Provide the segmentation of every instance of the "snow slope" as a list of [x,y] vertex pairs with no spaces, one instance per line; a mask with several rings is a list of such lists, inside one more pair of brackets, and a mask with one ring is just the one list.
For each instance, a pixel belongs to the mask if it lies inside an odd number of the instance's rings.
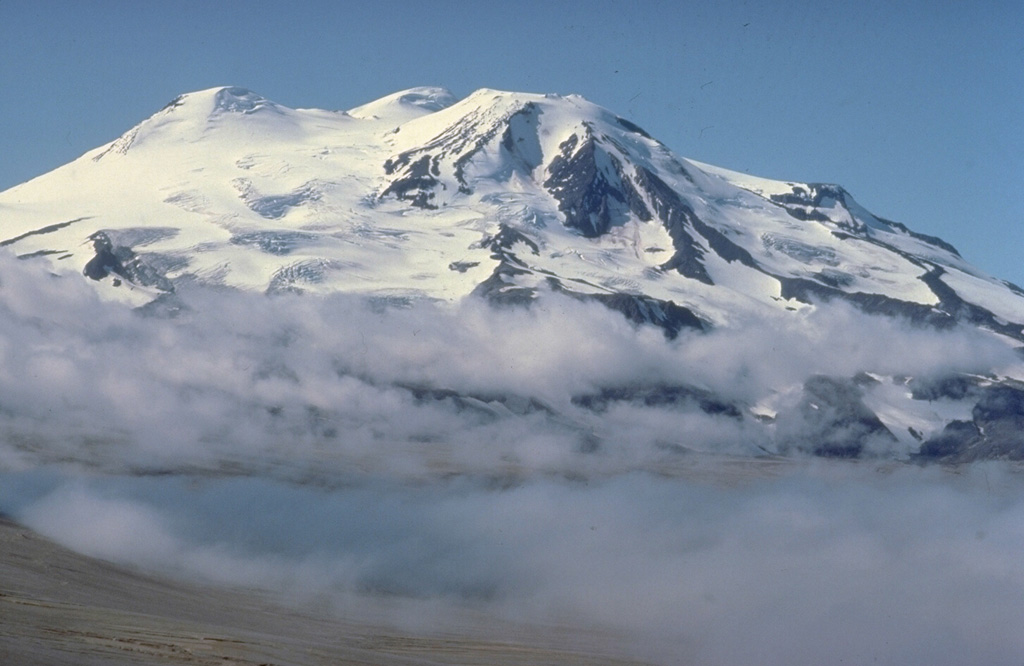
[[[96,233],[166,280],[145,279],[110,271],[98,281],[111,286],[104,292],[141,304],[185,279],[260,290],[291,288],[459,300],[496,275],[530,291],[545,283],[584,294],[637,294],[686,307],[707,323],[720,324],[763,308],[803,308],[822,297],[850,294],[875,295],[905,303],[916,313],[941,305],[942,298],[924,277],[943,268],[940,280],[956,295],[1015,325],[1024,321],[1024,300],[1010,288],[967,265],[950,246],[871,215],[837,186],[769,181],[682,159],[631,123],[576,96],[533,95],[481,89],[461,101],[439,88],[414,88],[344,112],[288,109],[245,89],[229,87],[184,94],[116,140],[59,169],[0,194],[3,243],[21,256],[42,255],[80,272],[97,257]],[[505,228],[515,230],[536,245],[505,248],[502,259],[492,241]],[[514,279],[500,268],[514,263]]]
[[[137,306],[174,296],[185,284],[217,285],[251,291],[348,292],[399,303],[422,299],[455,304],[474,294],[500,304],[528,303],[553,291],[603,303],[638,323],[655,324],[672,337],[685,329],[739,328],[804,316],[832,302],[843,302],[864,313],[889,315],[942,330],[961,325],[981,329],[1014,345],[1024,342],[1024,292],[967,264],[951,245],[869,213],[838,185],[771,181],[684,159],[632,123],[578,96],[540,95],[481,89],[460,100],[442,88],[412,88],[343,112],[287,108],[244,88],[222,87],[182,95],[120,137],[64,166],[0,194],[0,244],[21,257],[86,276],[105,297]],[[971,410],[962,406],[943,413],[891,407],[903,391],[891,377],[865,399],[908,451],[918,444],[904,433],[933,434]],[[751,414],[782,398],[793,386],[780,386],[777,396],[749,409]],[[858,391],[818,386],[816,390],[851,396]]]

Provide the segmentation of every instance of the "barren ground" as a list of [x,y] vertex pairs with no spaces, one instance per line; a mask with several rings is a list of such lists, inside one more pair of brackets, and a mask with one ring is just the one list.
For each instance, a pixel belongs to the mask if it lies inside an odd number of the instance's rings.
[[420,633],[397,629],[385,620],[386,610],[379,608],[338,617],[314,609],[288,606],[255,591],[198,586],[162,579],[78,555],[0,516],[0,663],[22,666],[102,666],[127,664],[256,665],[292,666],[328,664],[393,665],[408,664],[555,665],[621,666],[640,663],[617,657],[614,638],[569,627],[511,625],[468,612],[462,626],[449,631]]

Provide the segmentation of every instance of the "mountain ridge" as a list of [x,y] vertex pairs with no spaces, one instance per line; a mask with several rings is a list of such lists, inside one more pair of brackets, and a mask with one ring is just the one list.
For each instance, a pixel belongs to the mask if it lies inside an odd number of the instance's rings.
[[[578,96],[544,95],[481,89],[458,101],[444,88],[411,88],[345,111],[287,108],[244,88],[227,86],[182,95],[113,141],[44,176],[0,193],[1,243],[23,258],[82,273],[105,297],[137,306],[174,298],[180,285],[199,284],[268,292],[355,293],[398,304],[417,299],[453,303],[475,295],[497,304],[529,304],[553,294],[602,303],[637,325],[655,325],[671,339],[682,333],[761,324],[843,302],[864,314],[892,316],[939,330],[976,328],[1014,348],[1024,341],[1024,292],[971,266],[947,242],[874,215],[839,185],[766,180],[681,158],[638,126]],[[861,398],[873,392],[850,377],[811,379],[804,383],[799,423],[820,422],[806,448],[820,455],[859,455],[874,435],[911,445],[919,436],[893,432]],[[617,386],[577,404],[607,405],[610,400],[688,402],[701,391],[683,385],[639,388],[628,400]],[[939,438],[960,434],[959,445],[922,443],[920,451],[1007,450],[1007,446],[976,443],[976,434],[940,418],[930,429]],[[997,377],[976,382],[970,396],[1017,389]],[[979,408],[974,430],[983,433],[993,410]],[[851,436],[834,437],[835,430],[853,425]]]

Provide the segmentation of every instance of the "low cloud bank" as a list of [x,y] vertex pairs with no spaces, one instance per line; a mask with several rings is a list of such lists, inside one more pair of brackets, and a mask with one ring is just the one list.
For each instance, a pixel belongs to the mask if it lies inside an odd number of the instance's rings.
[[632,473],[588,483],[539,478],[501,489],[467,478],[423,484],[371,478],[349,487],[324,490],[257,478],[87,477],[46,470],[4,474],[0,480],[0,507],[40,532],[88,554],[191,578],[268,587],[301,603],[314,600],[351,612],[366,595],[389,595],[420,611],[417,629],[450,629],[460,609],[485,610],[505,620],[604,627],[623,637],[629,651],[665,664],[770,663],[1017,664],[1024,645],[1019,629],[1024,619],[1024,571],[1019,556],[1024,546],[1024,488],[1020,474],[995,464],[977,466],[963,473],[906,467],[886,470],[860,464],[798,464],[765,476],[756,466],[724,483]]
[[610,388],[685,384],[745,405],[802,383],[811,375],[984,373],[1019,363],[1008,346],[979,332],[918,330],[896,320],[866,316],[838,305],[745,328],[668,340],[655,328],[636,328],[606,308],[549,294],[532,309],[495,310],[479,301],[387,307],[357,297],[266,296],[205,288],[181,292],[182,310],[139,313],[100,300],[78,276],[51,276],[8,257],[0,259],[0,510],[84,553],[191,578],[254,584],[350,610],[368,596],[388,596],[419,610],[417,622],[442,624],[461,607],[480,608],[507,619],[610,627],[628,637],[633,651],[663,663],[1019,663],[1024,594],[1024,488],[1011,468],[982,464],[957,473],[906,466],[708,461],[681,451],[758,456],[775,445],[754,418],[704,411],[696,404],[615,403],[595,412],[572,400]]
[[172,316],[161,310],[149,316],[100,300],[80,276],[49,277],[30,262],[0,261],[0,462],[12,465],[71,459],[113,471],[186,468],[249,472],[274,467],[298,476],[339,469],[418,473],[450,471],[543,470],[573,473],[612,472],[663,462],[673,451],[692,450],[747,455],[777,448],[756,421],[733,414],[708,414],[695,404],[614,404],[599,414],[572,401],[608,388],[689,385],[742,406],[799,386],[813,373],[849,377],[861,371],[910,376],[989,371],[1020,363],[1006,344],[974,330],[935,332],[835,305],[810,314],[781,316],[744,328],[686,335],[670,343],[656,328],[637,328],[604,307],[549,294],[534,308],[496,310],[473,298],[453,307],[421,302],[407,307],[384,307],[354,296],[267,296],[206,288],[180,294],[185,307]]

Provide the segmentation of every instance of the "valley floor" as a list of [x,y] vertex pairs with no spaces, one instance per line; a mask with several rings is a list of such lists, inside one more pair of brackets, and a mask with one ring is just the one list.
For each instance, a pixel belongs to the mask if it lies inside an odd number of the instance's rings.
[[614,649],[602,649],[608,638],[567,628],[509,626],[478,616],[468,617],[465,626],[453,632],[423,634],[397,629],[381,619],[380,609],[370,612],[371,620],[338,619],[309,608],[293,608],[271,600],[254,591],[190,585],[145,575],[71,552],[0,515],[0,663],[24,666],[103,666],[135,664],[244,665],[292,666],[356,664],[370,666],[449,664],[623,666],[640,663],[613,657]]

